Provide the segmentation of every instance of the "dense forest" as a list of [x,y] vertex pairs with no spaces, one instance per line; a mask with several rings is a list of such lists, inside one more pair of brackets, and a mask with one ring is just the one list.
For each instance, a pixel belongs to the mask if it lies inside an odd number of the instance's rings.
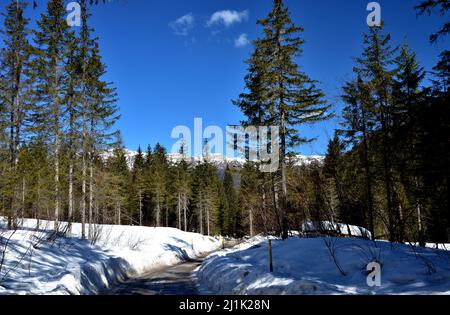
[[[80,0],[82,27],[70,28],[67,24],[64,0],[48,0],[46,11],[37,22],[37,29],[29,29],[30,20],[23,14],[28,2],[12,0],[3,10],[4,20],[1,35],[3,42],[0,58],[0,215],[7,217],[10,228],[18,227],[23,217],[54,220],[57,232],[71,234],[71,222],[82,222],[84,238],[94,238],[96,224],[119,224],[175,227],[204,234],[237,236],[273,233],[288,237],[289,231],[298,230],[305,220],[342,222],[367,227],[375,238],[393,241],[450,242],[449,167],[449,117],[450,51],[442,51],[438,65],[426,71],[406,43],[396,48],[382,26],[371,27],[362,39],[363,53],[355,59],[353,78],[342,86],[341,101],[345,105],[342,113],[333,113],[334,104],[330,104],[316,81],[301,70],[302,28],[291,20],[289,11],[282,0],[276,0],[267,17],[257,22],[262,31],[246,64],[248,72],[244,79],[245,89],[233,102],[244,114],[243,126],[280,126],[280,167],[276,173],[260,172],[258,163],[249,160],[243,165],[227,165],[222,171],[208,159],[207,144],[202,162],[192,163],[189,158],[174,160],[169,159],[165,148],[159,144],[141,150],[131,159],[114,124],[118,119],[118,97],[113,83],[104,81],[106,66],[102,61],[98,39],[89,23],[91,2]],[[299,131],[302,126],[330,118],[333,114],[342,117],[343,124],[335,133],[323,162],[299,164],[294,162],[296,148],[312,139],[305,139]],[[449,7],[448,1],[428,0],[411,9],[420,14],[445,14]],[[433,42],[446,40],[448,24],[429,38]],[[59,221],[69,222],[68,226],[60,227]]]

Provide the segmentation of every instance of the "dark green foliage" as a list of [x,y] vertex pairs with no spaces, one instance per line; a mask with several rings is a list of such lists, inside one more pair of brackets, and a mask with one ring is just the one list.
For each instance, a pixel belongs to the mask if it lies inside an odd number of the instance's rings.
[[25,127],[32,100],[32,87],[31,57],[32,49],[28,39],[30,31],[28,27],[29,21],[23,14],[27,3],[20,1],[10,1],[3,14],[4,20],[4,27],[0,32],[3,36],[4,47],[0,52],[0,143],[4,144],[1,149],[0,161],[2,170],[1,175],[4,179],[0,188],[4,201],[5,213],[8,217],[8,226],[16,225],[17,209],[21,204],[18,196],[20,189],[20,179],[17,171],[20,146],[25,138],[28,131]]
[[240,186],[238,194],[238,211],[240,211],[242,218],[241,223],[245,229],[244,233],[252,236],[259,232],[267,232],[265,218],[265,209],[262,208],[263,203],[261,194],[262,186],[260,182],[261,175],[259,172],[258,164],[250,162],[246,162],[240,172]]
[[[78,34],[67,25],[65,3],[60,0],[47,1],[46,9],[37,22],[37,28],[32,33],[28,28],[28,19],[23,16],[25,2],[11,1],[5,12],[5,30],[2,35],[5,44],[0,57],[2,68],[0,72],[0,110],[1,176],[8,180],[0,188],[3,214],[9,215],[10,225],[20,213],[37,218],[53,219],[57,230],[59,219],[67,219],[70,223],[73,219],[85,221],[85,211],[89,209],[90,234],[94,211],[98,222],[100,193],[95,191],[95,165],[101,165],[99,154],[104,152],[113,134],[111,127],[117,119],[114,89],[101,79],[105,73],[105,66],[101,60],[97,39],[90,38],[92,30],[87,26],[88,14],[85,1],[81,1],[83,26]],[[77,202],[84,203],[84,207],[77,207]],[[76,208],[82,208],[81,213],[75,212]]]
[[206,161],[195,166],[192,177],[192,196],[190,204],[191,204],[193,210],[191,215],[192,225],[196,227],[196,230],[202,234],[213,235],[211,234],[220,233],[221,228],[216,220],[221,216],[217,214],[219,210],[219,191],[217,171],[215,166]]
[[[416,59],[415,53],[410,50],[406,44],[394,50],[389,45],[389,35],[380,35],[381,28],[373,28],[370,35],[365,36],[365,49],[362,57],[357,59],[356,80],[347,83],[344,87],[343,99],[346,104],[344,111],[344,130],[339,131],[350,146],[340,159],[336,160],[336,150],[331,142],[325,165],[326,177],[336,178],[335,161],[341,161],[337,174],[339,181],[334,183],[333,188],[343,193],[344,198],[340,198],[340,207],[348,213],[347,222],[369,226],[378,238],[388,238],[393,241],[416,241],[423,245],[425,241],[442,242],[447,241],[450,224],[448,206],[448,163],[449,159],[448,148],[449,140],[448,83],[449,64],[448,52],[443,52],[439,63],[434,69],[433,87],[424,87],[422,82],[425,77],[425,72]],[[358,207],[364,210],[360,219],[356,216]],[[370,218],[371,212],[373,216],[373,226]]]
[[302,124],[316,122],[326,119],[328,107],[323,100],[323,92],[316,87],[317,82],[309,78],[307,74],[301,71],[295,60],[301,55],[303,40],[299,36],[303,29],[294,25],[289,12],[282,0],[274,0],[273,7],[267,18],[259,20],[258,24],[263,27],[263,36],[254,42],[254,52],[247,62],[249,73],[245,78],[247,93],[241,94],[238,100],[234,102],[248,119],[242,123],[248,125],[266,125],[279,126],[280,164],[279,172],[270,178],[273,183],[279,183],[278,187],[271,187],[273,201],[273,210],[278,218],[280,227],[279,231],[285,239],[288,234],[288,223],[286,219],[288,208],[288,192],[286,180],[287,156],[290,150],[309,140],[301,137],[298,129]]
[[[419,16],[425,13],[431,15],[433,11],[437,11],[440,15],[445,16],[450,8],[450,0],[422,0],[419,5],[415,6],[415,8]],[[450,22],[445,22],[441,29],[434,34],[430,35],[430,42],[434,43],[440,39],[448,35],[450,31]]]
[[112,156],[107,159],[107,170],[109,175],[111,194],[111,206],[114,206],[115,220],[115,224],[128,224],[132,225],[133,223],[132,213],[129,212],[127,206],[127,199],[129,192],[131,178],[126,154],[121,142],[118,142],[112,152]]
[[[89,225],[89,239],[95,239],[95,223],[176,227],[205,234],[240,237],[246,234],[277,234],[287,238],[289,230],[299,230],[305,220],[328,220],[368,227],[376,238],[402,242],[448,242],[450,237],[449,172],[450,159],[449,118],[450,51],[442,52],[439,62],[429,75],[420,65],[414,52],[405,44],[397,48],[390,45],[390,34],[383,34],[382,27],[374,27],[364,37],[362,56],[356,59],[353,78],[343,85],[343,126],[330,141],[324,162],[296,163],[294,152],[301,143],[310,142],[298,132],[302,125],[326,119],[329,115],[318,84],[302,71],[297,62],[302,53],[302,29],[294,24],[282,0],[275,0],[267,18],[257,21],[264,33],[254,43],[254,50],[247,62],[249,72],[245,77],[245,90],[234,103],[244,114],[243,126],[280,125],[280,170],[272,174],[261,173],[259,163],[249,160],[240,168],[232,164],[220,170],[204,156],[201,163],[191,162],[182,146],[180,160],[169,159],[165,148],[159,144],[143,153],[140,147],[133,160],[113,127],[118,118],[116,89],[105,80],[106,66],[102,61],[99,42],[89,24],[89,5],[99,1],[80,0],[82,27],[76,31],[67,27],[64,0],[46,0],[47,9],[37,22],[37,28],[32,32],[24,15],[25,2],[11,0],[6,7],[2,32],[3,46],[0,57],[0,214],[8,217],[10,226],[16,227],[23,217],[78,222]],[[419,14],[436,10],[446,14],[449,5],[447,0],[424,0],[417,8]],[[431,40],[445,39],[448,29],[446,24]]]

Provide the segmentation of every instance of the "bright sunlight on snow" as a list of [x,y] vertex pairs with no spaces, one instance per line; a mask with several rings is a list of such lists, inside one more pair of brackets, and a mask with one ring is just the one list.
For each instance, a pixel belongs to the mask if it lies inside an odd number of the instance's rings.
[[73,237],[56,237],[52,231],[53,222],[40,220],[38,228],[36,220],[25,220],[23,226],[16,231],[9,231],[4,229],[6,224],[4,219],[0,218],[1,247],[0,258],[2,262],[0,272],[0,294],[88,294],[97,293],[128,277],[155,269],[176,264],[191,258],[203,255],[220,247],[220,242],[213,238],[194,233],[188,233],[172,228],[159,228],[131,226],[96,225],[95,232],[96,237],[94,245],[89,241],[80,239],[81,231],[81,224],[73,224]]
[[[306,238],[292,237],[285,241],[273,239],[273,259],[274,273],[269,273],[268,250],[268,242],[266,237],[258,236],[236,247],[213,254],[205,261],[199,272],[200,282],[215,293],[224,294],[362,294],[450,294],[450,251],[442,250],[385,242],[376,242],[353,238],[334,238],[328,237]],[[368,273],[365,266],[374,261],[378,261],[381,266],[381,287],[369,287],[366,281]],[[330,249],[335,253],[337,264],[330,253]],[[336,264],[340,266],[344,274],[340,272]]]

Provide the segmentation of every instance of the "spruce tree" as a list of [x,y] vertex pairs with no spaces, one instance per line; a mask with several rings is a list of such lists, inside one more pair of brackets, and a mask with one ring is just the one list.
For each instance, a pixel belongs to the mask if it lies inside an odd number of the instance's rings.
[[[106,72],[106,67],[101,58],[98,43],[95,43],[90,52],[86,67],[86,95],[88,102],[87,113],[84,114],[88,124],[87,127],[87,156],[89,175],[89,194],[88,198],[89,202],[88,220],[91,226],[93,223],[93,210],[95,190],[94,168],[95,164],[95,157],[99,154],[106,151],[113,143],[114,137],[118,135],[117,131],[113,129],[116,122],[119,118],[117,104],[117,93],[111,82],[106,82],[103,78]],[[92,237],[92,228],[90,230]]]
[[66,137],[68,172],[67,176],[68,184],[68,212],[67,219],[68,223],[67,230],[68,235],[70,235],[72,231],[72,222],[74,217],[75,207],[75,186],[74,188],[76,155],[80,146],[78,140],[80,137],[79,127],[80,108],[79,100],[80,96],[80,90],[79,88],[81,76],[81,68],[79,54],[79,40],[72,34],[71,38],[68,43],[68,61],[65,70],[68,74],[67,87],[67,92],[65,95],[64,104],[66,104],[67,119],[68,123]]
[[[79,84],[81,105],[81,128],[82,170],[81,179],[82,177],[81,215],[82,221],[82,238],[86,238],[85,227],[86,219],[88,179],[87,177],[88,165],[92,164],[92,158],[94,154],[89,141],[89,113],[92,111],[88,91],[89,85],[92,91],[95,91],[96,78],[94,73],[88,73],[88,71],[95,71],[95,65],[94,69],[90,68],[88,70],[88,64],[92,55],[94,47],[94,40],[91,39],[91,34],[93,30],[89,27],[88,22],[89,15],[86,0],[81,0],[80,4],[81,10],[81,29],[79,33],[79,53],[80,75],[80,80]],[[91,225],[92,215],[92,210],[91,203],[89,203],[88,223],[89,223],[88,237],[90,238],[92,231]]]
[[155,226],[162,226],[161,216],[163,210],[165,206],[165,201],[167,190],[167,168],[166,149],[157,143],[154,148],[150,161],[151,164],[149,169],[150,175],[149,187],[153,198],[154,210],[154,222]]
[[43,139],[33,139],[28,146],[28,155],[29,159],[25,159],[23,162],[24,165],[28,165],[27,178],[27,195],[32,218],[37,219],[37,226],[39,226],[39,219],[49,219],[49,208],[52,203],[53,193],[52,162],[48,153],[50,149]]
[[137,153],[134,159],[132,171],[131,170],[132,175],[131,194],[132,192],[131,201],[131,209],[138,208],[138,221],[140,226],[144,225],[143,224],[143,216],[144,188],[144,166],[145,160],[140,146],[139,145]]
[[211,235],[212,231],[217,231],[217,221],[215,219],[220,209],[218,185],[217,182],[218,180],[215,166],[207,161],[205,161],[195,166],[192,182],[192,199],[191,204],[194,209],[194,215],[197,220],[197,231],[201,234]]
[[224,214],[223,227],[224,232],[228,235],[239,235],[242,233],[241,229],[241,225],[238,205],[237,202],[237,197],[235,189],[233,174],[231,170],[227,164],[227,166],[224,173],[223,188],[226,199],[227,206],[226,211]]
[[385,35],[381,33],[382,27],[371,27],[370,33],[365,36],[364,42],[365,46],[362,57],[357,58],[357,64],[354,70],[366,84],[369,89],[369,94],[376,125],[380,132],[382,141],[381,148],[383,176],[388,223],[389,238],[391,241],[400,240],[401,236],[397,230],[402,216],[401,208],[398,208],[400,212],[398,214],[395,209],[393,180],[391,172],[392,168],[390,157],[392,153],[392,141],[391,137],[392,131],[394,105],[393,98],[393,89],[394,79],[397,69],[393,66],[395,62],[394,54],[396,50],[390,46],[390,42],[391,38],[389,34]]
[[375,120],[369,95],[369,90],[366,84],[358,77],[355,81],[347,82],[343,88],[342,99],[346,105],[343,110],[343,124],[344,130],[341,130],[353,146],[357,146],[360,157],[360,162],[364,171],[365,193],[365,211],[363,215],[365,223],[367,223],[373,239],[375,239],[375,229],[373,185],[373,173],[371,141],[371,136],[374,132]]
[[[255,86],[249,90],[255,92],[253,101],[249,103],[256,103],[256,107],[248,106],[246,115],[251,121],[253,116],[261,116],[255,112],[260,106],[261,100],[269,116],[266,121],[272,125],[277,125],[280,129],[280,169],[279,174],[280,189],[273,187],[273,191],[280,191],[279,212],[281,230],[283,238],[288,238],[288,224],[286,215],[287,209],[287,190],[286,177],[287,155],[290,148],[294,148],[306,140],[300,136],[298,127],[304,124],[322,120],[326,118],[327,105],[322,100],[323,94],[316,86],[316,82],[310,79],[307,74],[301,71],[295,60],[302,52],[301,45],[305,42],[297,35],[304,30],[294,25],[288,10],[284,5],[283,0],[274,0],[273,8],[266,19],[257,21],[263,28],[264,36],[254,42],[255,52],[249,63],[254,63],[250,67],[251,72],[247,86]],[[274,206],[279,206],[276,196]],[[247,94],[242,100],[250,99]]]
[[324,176],[330,178],[332,182],[332,186],[337,196],[337,208],[338,216],[341,222],[349,222],[349,218],[348,211],[343,190],[341,176],[341,166],[344,146],[342,142],[339,137],[338,133],[335,133],[334,138],[330,140],[328,146],[327,153],[325,157],[324,164],[323,168]]
[[174,184],[176,199],[177,218],[178,224],[178,228],[181,230],[187,231],[188,227],[187,216],[189,205],[189,201],[191,193],[191,178],[188,164],[185,159],[181,159],[174,167],[175,178],[174,179]]
[[110,178],[112,190],[112,199],[114,211],[115,224],[120,225],[126,222],[131,223],[131,218],[127,212],[127,203],[128,189],[130,184],[131,178],[124,147],[119,134],[114,146],[112,153],[107,162],[107,168],[110,173],[111,178]]
[[[400,49],[400,53],[395,62],[397,70],[393,90],[394,103],[393,116],[393,137],[394,147],[392,159],[394,159],[397,176],[397,186],[406,192],[406,197],[412,205],[410,210],[406,209],[406,217],[416,218],[417,233],[415,238],[418,239],[421,246],[425,245],[425,238],[423,225],[424,211],[423,205],[424,195],[424,191],[423,182],[420,177],[420,163],[422,152],[422,145],[420,140],[420,136],[423,132],[422,124],[416,120],[423,118],[418,116],[424,104],[426,94],[426,90],[421,88],[421,83],[425,76],[425,71],[417,62],[415,53],[413,53],[406,43]],[[405,235],[407,222],[403,221],[400,226],[400,235]]]
[[262,229],[257,222],[263,220],[258,220],[258,217],[263,218],[264,216],[264,208],[261,207],[262,203],[261,202],[262,196],[260,193],[260,179],[258,165],[253,162],[246,162],[240,171],[240,182],[238,200],[239,208],[248,214],[243,216],[246,219],[243,225],[247,227],[248,233],[250,236],[254,236],[258,232],[267,232]]
[[427,230],[426,233],[429,240],[435,243],[442,242],[447,242],[450,238],[450,194],[449,190],[450,174],[450,154],[448,149],[449,141],[448,135],[450,131],[448,120],[450,116],[450,108],[448,105],[450,102],[450,51],[445,51],[440,54],[440,59],[437,65],[433,69],[432,90],[427,100],[427,105],[420,115],[420,122],[425,125],[424,127],[426,131],[423,135],[424,152],[422,161],[423,173],[422,179],[424,182],[425,191],[430,210],[426,219]]
[[0,53],[0,63],[1,65],[0,76],[2,83],[0,86],[1,91],[0,102],[3,109],[3,118],[7,118],[3,123],[9,122],[2,127],[8,130],[8,140],[9,154],[8,158],[9,162],[8,174],[4,174],[9,180],[4,187],[8,202],[8,226],[15,225],[15,212],[17,195],[16,191],[20,190],[17,186],[21,186],[17,177],[17,168],[19,156],[20,146],[24,138],[26,116],[31,99],[31,46],[28,39],[30,31],[28,27],[29,19],[24,16],[24,11],[27,5],[25,2],[15,0],[9,3],[6,8],[6,12],[2,14],[4,18],[4,30],[0,31],[3,36],[4,47]]
[[55,230],[57,230],[59,225],[59,218],[61,210],[60,155],[60,150],[63,126],[64,101],[66,92],[64,88],[67,81],[67,73],[64,71],[68,56],[69,27],[66,21],[66,12],[63,0],[49,0],[46,12],[42,14],[40,19],[37,23],[39,28],[35,33],[35,41],[37,46],[36,63],[36,70],[39,79],[37,87],[39,94],[39,113],[44,123],[43,127],[52,143],[52,155],[54,170],[54,212]]

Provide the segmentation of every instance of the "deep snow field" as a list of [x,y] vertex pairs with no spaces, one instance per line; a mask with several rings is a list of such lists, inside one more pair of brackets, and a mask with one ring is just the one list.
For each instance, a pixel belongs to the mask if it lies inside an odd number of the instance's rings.
[[[73,224],[72,238],[52,237],[53,222],[41,221],[38,229],[36,229],[37,221],[30,219],[24,221],[23,225],[15,232],[6,230],[6,223],[4,218],[0,217],[0,294],[95,294],[132,275],[179,263],[187,259],[201,256],[220,247],[221,242],[213,238],[194,233],[188,233],[172,228],[159,228],[132,226],[97,225],[95,229],[96,240],[95,245],[88,241],[80,239],[81,233],[81,224]],[[5,255],[2,263],[4,251]]]
[[[440,244],[440,249],[426,248],[380,241],[375,242],[354,238],[302,238],[295,236],[283,241],[272,237],[274,273],[269,272],[267,237],[257,236],[232,248],[216,252],[207,258],[198,272],[199,284],[208,292],[219,294],[430,294],[450,294],[450,245]],[[177,264],[191,258],[202,256],[221,247],[221,240],[194,233],[187,233],[173,228],[97,225],[95,229],[96,244],[80,239],[82,225],[74,223],[72,237],[53,237],[53,222],[41,221],[38,230],[36,220],[25,220],[22,227],[14,232],[5,230],[6,222],[0,216],[0,294],[96,294],[133,275]],[[381,266],[381,287],[371,287],[367,286],[367,263],[378,261]],[[335,261],[339,264],[342,274],[336,265]],[[330,251],[335,253],[334,260]]]
[[[274,273],[269,273],[268,250],[268,240],[260,235],[233,248],[218,252],[208,257],[199,271],[200,283],[214,293],[219,294],[359,294],[367,295],[376,294],[450,294],[450,251],[443,249],[422,248],[410,245],[392,244],[381,241],[374,242],[355,238],[306,238],[292,237],[285,241],[273,239],[273,259]],[[366,280],[370,271],[366,271],[368,263],[378,261],[381,267],[381,287],[369,287]],[[335,257],[345,275],[341,274],[332,257],[329,248],[336,253]],[[440,247],[450,249],[448,244]]]

